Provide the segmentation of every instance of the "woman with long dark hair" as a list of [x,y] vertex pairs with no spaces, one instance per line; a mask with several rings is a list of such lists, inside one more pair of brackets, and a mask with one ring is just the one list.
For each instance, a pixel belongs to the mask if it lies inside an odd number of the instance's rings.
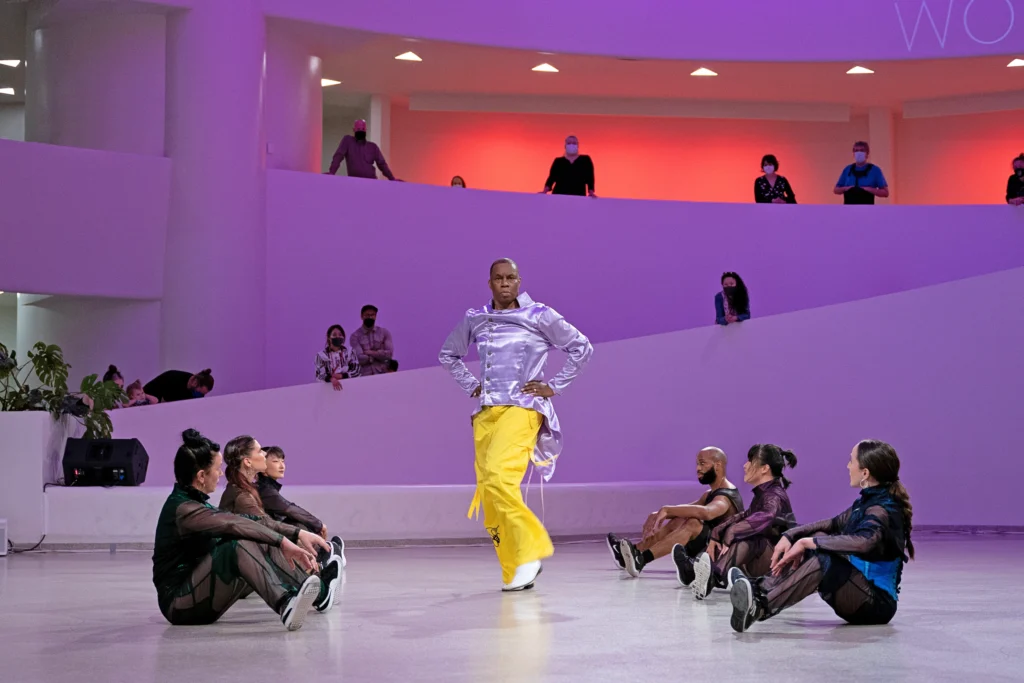
[[[267,471],[267,454],[256,439],[247,434],[230,440],[224,449],[225,473],[228,484],[221,498],[220,509],[249,517],[283,534],[289,534],[303,527],[276,520],[266,512],[255,482],[257,476]],[[334,548],[332,543],[329,550],[321,548],[317,558],[322,565],[319,575],[327,590],[327,599],[317,604],[317,611],[326,612],[332,607],[342,568],[343,549]],[[318,530],[310,532],[325,538],[326,534]]]
[[314,548],[327,546],[326,542],[311,533],[291,528],[286,535],[254,520],[213,507],[208,501],[220,478],[223,459],[219,446],[192,428],[182,434],[183,445],[179,447],[174,459],[175,485],[160,513],[156,530],[153,560],[153,577],[161,613],[173,625],[197,625],[213,623],[239,599],[254,591],[277,613],[288,631],[300,628],[310,607],[322,604],[328,597],[328,591],[317,576],[306,574],[315,568]]
[[726,586],[737,568],[749,574],[757,575],[769,572],[773,548],[785,531],[796,525],[787,490],[791,482],[782,474],[785,467],[794,468],[798,462],[795,454],[774,444],[756,444],[749,449],[744,469],[744,481],[753,487],[753,500],[746,510],[731,517],[714,528],[707,550],[693,559],[682,545],[673,546],[673,555],[680,584],[691,587],[695,599],[703,600],[715,585]]
[[318,380],[331,383],[335,391],[342,390],[341,380],[360,376],[360,366],[357,358],[345,344],[346,335],[341,325],[336,324],[330,326],[327,331],[325,348],[318,353],[314,360],[316,377]]
[[748,291],[746,286],[742,279],[736,272],[724,272],[721,278],[722,291],[715,295],[716,323],[720,325],[726,325],[750,319],[750,307]]
[[770,576],[759,578],[735,577],[731,591],[732,612],[731,625],[738,632],[746,631],[754,621],[767,619],[816,592],[830,605],[838,616],[851,624],[876,625],[888,623],[896,613],[904,563],[915,557],[911,538],[912,508],[908,492],[899,479],[900,461],[893,447],[881,441],[865,440],[853,447],[847,467],[851,486],[861,488],[860,496],[850,508],[836,517],[791,529],[784,534],[773,553]]

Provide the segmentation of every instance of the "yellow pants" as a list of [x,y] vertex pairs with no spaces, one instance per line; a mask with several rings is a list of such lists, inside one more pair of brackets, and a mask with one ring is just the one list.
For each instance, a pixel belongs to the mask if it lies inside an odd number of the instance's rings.
[[482,504],[484,515],[484,526],[492,538],[502,570],[504,584],[511,582],[518,566],[553,555],[554,551],[549,535],[540,521],[524,502],[520,487],[532,456],[543,417],[535,411],[513,406],[488,406],[477,414],[473,422],[476,457],[475,462],[477,489],[469,514],[471,519]]

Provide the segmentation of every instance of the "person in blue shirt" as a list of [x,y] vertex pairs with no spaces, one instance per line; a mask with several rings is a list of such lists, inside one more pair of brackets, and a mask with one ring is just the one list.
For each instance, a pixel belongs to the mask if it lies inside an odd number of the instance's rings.
[[875,203],[875,197],[885,198],[889,196],[888,186],[881,169],[867,161],[870,154],[868,142],[858,141],[853,145],[854,163],[845,167],[834,189],[834,194],[844,196],[844,204],[853,204],[866,205]]
[[846,622],[859,625],[880,625],[889,623],[896,613],[904,564],[915,556],[911,539],[912,507],[908,492],[899,479],[900,461],[893,447],[881,441],[865,440],[853,447],[848,464],[850,484],[861,489],[860,495],[850,508],[834,518],[790,529],[784,533],[773,552],[770,576],[747,578],[742,571],[730,570],[733,581],[730,597],[733,609],[730,623],[735,631],[744,633],[754,622],[768,619],[816,592]]
[[720,325],[726,325],[750,319],[750,308],[748,291],[741,277],[736,272],[726,272],[721,277],[722,291],[715,295],[716,323]]

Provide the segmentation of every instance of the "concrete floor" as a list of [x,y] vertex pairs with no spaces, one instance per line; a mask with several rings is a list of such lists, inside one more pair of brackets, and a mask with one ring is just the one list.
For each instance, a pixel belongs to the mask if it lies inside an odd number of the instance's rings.
[[533,592],[505,595],[496,590],[499,577],[490,547],[352,549],[341,601],[328,616],[311,614],[300,632],[285,633],[277,617],[259,600],[242,600],[217,624],[204,627],[170,627],[156,609],[149,553],[50,553],[0,557],[0,679],[6,683],[218,682],[455,681],[813,681],[1024,681],[1024,593],[1020,578],[1024,557],[1024,537],[927,536],[916,539],[919,559],[907,568],[899,613],[886,627],[845,627],[816,596],[741,636],[729,630],[729,598],[719,591],[704,603],[694,603],[689,591],[677,588],[669,559],[658,561],[637,581],[614,568],[605,546],[598,544],[560,545]]

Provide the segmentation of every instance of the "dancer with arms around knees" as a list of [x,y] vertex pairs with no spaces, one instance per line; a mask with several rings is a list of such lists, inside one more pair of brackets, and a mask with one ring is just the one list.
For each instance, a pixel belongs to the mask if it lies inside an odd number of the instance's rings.
[[642,540],[634,545],[629,539],[619,539],[609,532],[607,541],[616,564],[631,576],[638,577],[646,565],[655,559],[668,555],[676,544],[684,545],[691,556],[696,556],[707,548],[712,530],[726,519],[744,510],[741,493],[726,477],[727,458],[725,452],[716,447],[706,447],[697,453],[697,473],[699,482],[710,487],[696,502],[686,505],[664,506],[649,516],[642,529]]
[[[541,569],[541,560],[554,554],[552,543],[542,523],[526,505],[519,487],[531,461],[542,471],[545,480],[549,480],[562,446],[562,433],[550,398],[566,389],[589,361],[594,351],[588,339],[550,307],[534,301],[525,293],[520,293],[520,275],[512,259],[500,259],[491,265],[489,279],[492,300],[485,306],[468,310],[441,350],[439,360],[467,393],[481,401],[472,418],[476,456],[475,463],[477,489],[468,515],[472,518],[483,506],[485,527],[492,539],[503,573],[503,591],[516,591],[532,587]],[[544,383],[543,371],[550,348],[558,348],[568,355],[562,371]],[[471,344],[476,344],[481,361],[481,380],[477,379],[462,361]]]
[[782,474],[785,467],[795,468],[798,460],[794,454],[773,444],[756,444],[750,448],[744,468],[744,481],[753,486],[753,499],[749,508],[721,523],[713,530],[707,550],[694,558],[682,544],[672,548],[680,584],[691,587],[694,597],[699,600],[704,599],[715,585],[726,587],[737,569],[753,574],[767,573],[770,567],[772,551],[783,532],[795,526],[795,519],[787,491],[791,482]]
[[[302,526],[278,521],[267,513],[254,481],[259,473],[267,471],[267,455],[255,438],[244,434],[229,441],[224,449],[225,473],[228,484],[221,498],[220,509],[246,516],[287,536],[297,532]],[[332,545],[325,544],[318,548],[317,559],[321,567],[318,574],[326,590],[325,598],[317,601],[314,605],[318,612],[327,612],[332,608],[343,565],[340,554]],[[318,528],[315,532],[303,529],[300,533],[306,534],[311,533],[323,536]]]
[[860,496],[848,510],[833,518],[788,530],[774,550],[770,576],[755,578],[736,576],[731,591],[732,612],[731,625],[738,632],[744,632],[756,621],[768,619],[816,592],[829,604],[841,619],[856,625],[879,625],[888,623],[896,613],[904,563],[915,557],[911,539],[912,507],[908,492],[899,479],[900,461],[892,446],[881,441],[865,440],[854,447],[847,465],[851,486],[861,488]]
[[183,442],[176,453],[174,467],[176,483],[161,511],[157,524],[153,561],[153,577],[161,613],[173,625],[196,625],[214,623],[239,599],[254,590],[277,613],[288,631],[300,628],[310,607],[327,596],[320,579],[307,573],[315,568],[313,549],[328,545],[319,537],[293,529],[288,536],[254,520],[215,508],[207,502],[220,479],[223,459],[219,446],[191,428],[182,434]]
[[[326,525],[317,517],[297,504],[285,498],[281,493],[282,484],[281,482],[286,470],[284,450],[277,446],[267,446],[262,449],[266,456],[266,470],[257,474],[256,486],[263,508],[272,518],[307,530],[327,539],[328,533]],[[330,538],[334,553],[340,556],[342,568],[347,565],[344,540],[336,535]],[[325,551],[321,551],[321,562]]]

